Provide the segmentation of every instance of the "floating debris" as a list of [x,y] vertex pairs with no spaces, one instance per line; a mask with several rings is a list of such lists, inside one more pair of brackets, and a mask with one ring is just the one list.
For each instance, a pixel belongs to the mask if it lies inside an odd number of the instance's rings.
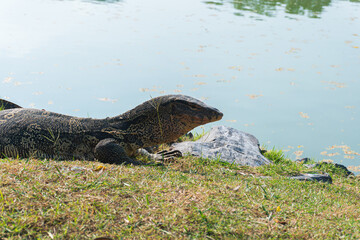
[[258,95],[254,94],[247,94],[249,95],[245,95],[247,96],[251,99],[255,99],[260,97],[264,95],[260,94]]
[[11,82],[13,78],[11,77],[7,77],[1,82],[6,83],[10,83]]
[[309,119],[310,118],[308,114],[303,112],[299,112],[299,113],[302,118]]
[[109,102],[114,103],[118,101],[117,99],[111,99],[106,97],[104,98],[98,98],[98,100],[106,102]]

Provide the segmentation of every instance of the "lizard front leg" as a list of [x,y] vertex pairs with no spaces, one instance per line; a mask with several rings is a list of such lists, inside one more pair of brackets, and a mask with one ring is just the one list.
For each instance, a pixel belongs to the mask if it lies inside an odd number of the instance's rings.
[[96,159],[104,163],[125,164],[142,165],[146,165],[143,163],[130,158],[126,153],[123,147],[118,144],[115,139],[109,138],[100,141],[96,146],[94,150],[94,154]]

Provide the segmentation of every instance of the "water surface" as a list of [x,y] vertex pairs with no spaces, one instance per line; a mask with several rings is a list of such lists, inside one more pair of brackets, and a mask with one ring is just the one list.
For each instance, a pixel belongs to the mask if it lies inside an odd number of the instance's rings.
[[284,149],[290,158],[312,157],[318,160],[329,159],[351,166],[360,166],[359,116],[360,100],[360,1],[276,0],[211,1],[191,0],[176,1],[162,0],[147,1],[143,0],[106,1],[54,0],[6,0],[0,2],[0,96],[26,107],[42,108],[70,115],[100,118],[119,114],[152,97],[164,94],[179,93],[194,96],[223,111],[224,119],[214,124],[224,124],[254,134],[264,146]]

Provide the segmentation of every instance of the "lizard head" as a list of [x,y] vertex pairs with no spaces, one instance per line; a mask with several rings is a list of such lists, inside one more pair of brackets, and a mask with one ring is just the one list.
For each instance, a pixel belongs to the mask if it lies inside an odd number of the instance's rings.
[[195,127],[212,122],[217,121],[222,119],[223,114],[217,109],[208,105],[201,101],[189,96],[181,95],[167,95],[154,100],[160,103],[164,110],[164,114],[168,114],[173,117],[171,118],[179,123],[187,124],[190,127]]
[[163,136],[166,140],[164,141],[173,141],[195,128],[195,127],[222,119],[223,115],[219,110],[204,103],[192,97],[183,95],[166,95],[149,100],[152,104],[156,110],[159,123],[162,125],[163,131]]
[[141,139],[142,144],[140,144],[142,147],[171,142],[195,128],[201,125],[220,120],[223,115],[219,110],[208,105],[192,97],[183,95],[166,95],[151,99],[139,105],[133,109],[125,113],[114,118],[109,118],[110,122],[118,128],[122,130],[122,134],[125,133],[133,134],[137,138]]

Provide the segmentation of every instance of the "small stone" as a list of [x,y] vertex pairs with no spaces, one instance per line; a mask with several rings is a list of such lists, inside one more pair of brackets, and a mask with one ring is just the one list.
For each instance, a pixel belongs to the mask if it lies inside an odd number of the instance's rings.
[[296,176],[292,176],[288,178],[302,181],[316,181],[328,183],[332,184],[332,178],[327,174],[303,174]]

